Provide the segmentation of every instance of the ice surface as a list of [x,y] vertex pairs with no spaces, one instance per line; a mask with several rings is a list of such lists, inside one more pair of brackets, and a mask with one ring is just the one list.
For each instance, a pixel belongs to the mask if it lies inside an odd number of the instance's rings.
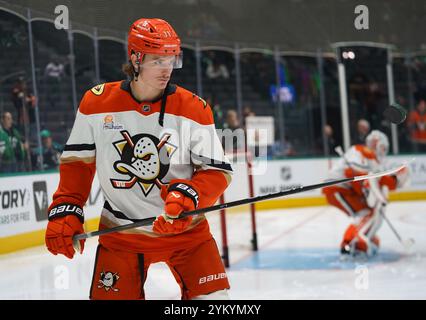
[[[231,285],[230,295],[231,299],[426,299],[426,202],[421,201],[391,203],[387,210],[387,215],[403,238],[414,238],[416,242],[412,252],[405,252],[385,221],[379,231],[382,246],[379,255],[369,260],[357,260],[341,261],[338,248],[344,231],[349,222],[348,217],[331,207],[318,207],[263,211],[257,214],[259,249],[258,253],[252,253],[250,245],[250,217],[248,213],[232,213],[227,215],[228,234],[230,250],[231,267],[227,270]],[[93,264],[97,242],[96,238],[87,240],[84,254],[75,256],[72,261],[62,256],[53,256],[42,246],[0,256],[0,299],[87,299],[93,271]],[[147,299],[179,299],[179,289],[166,265],[160,262],[152,266],[149,271],[145,289]],[[218,214],[212,212],[209,216],[212,231],[221,249],[221,239]]]

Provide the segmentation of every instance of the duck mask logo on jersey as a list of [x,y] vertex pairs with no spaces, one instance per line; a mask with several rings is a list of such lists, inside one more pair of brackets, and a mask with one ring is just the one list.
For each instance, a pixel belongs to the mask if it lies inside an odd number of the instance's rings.
[[130,179],[126,180],[110,179],[114,188],[121,189],[131,189],[135,183],[139,184],[146,197],[155,185],[160,189],[163,184],[161,180],[168,172],[170,164],[170,158],[178,147],[169,143],[170,134],[164,134],[161,139],[149,134],[138,134],[132,137],[126,130],[120,131],[124,139],[112,143],[122,158],[114,163],[114,169],[121,174],[128,175]]
[[120,278],[118,274],[119,273],[113,273],[108,271],[106,272],[101,272],[100,277],[98,288],[99,289],[100,289],[104,288],[106,292],[107,291],[111,290],[115,292],[119,291],[119,289],[114,287],[119,279]]

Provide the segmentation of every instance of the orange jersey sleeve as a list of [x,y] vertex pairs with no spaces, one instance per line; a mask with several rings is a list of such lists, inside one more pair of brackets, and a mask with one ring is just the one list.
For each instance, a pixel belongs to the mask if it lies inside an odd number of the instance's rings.
[[87,91],[80,104],[70,136],[64,148],[60,161],[61,161],[59,169],[60,173],[60,178],[59,185],[53,196],[53,200],[48,210],[49,211],[55,206],[63,203],[67,203],[77,205],[82,208],[85,204],[90,193],[92,183],[96,170],[95,160],[96,148],[92,131],[88,118],[80,111],[88,107],[90,103],[89,93]]

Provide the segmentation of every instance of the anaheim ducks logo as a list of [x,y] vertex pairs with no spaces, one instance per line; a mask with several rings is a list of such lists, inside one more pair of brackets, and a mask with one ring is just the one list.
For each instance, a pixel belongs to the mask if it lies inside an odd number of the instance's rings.
[[101,84],[94,86],[91,90],[92,93],[98,96],[102,94],[104,91],[105,84]]
[[120,278],[118,274],[119,273],[113,273],[108,271],[106,272],[102,271],[100,275],[100,279],[98,282],[98,289],[104,288],[106,292],[107,291],[111,290],[115,292],[119,292],[119,289],[114,287],[119,279]]
[[122,158],[114,163],[114,169],[119,173],[131,177],[127,180],[111,179],[110,180],[114,188],[121,189],[127,189],[131,188],[138,183],[146,197],[154,186],[160,188],[164,184],[160,181],[168,172],[170,164],[170,159],[177,147],[168,142],[171,136],[170,134],[164,134],[161,139],[149,134],[138,134],[132,137],[126,130],[120,131],[124,139],[112,143]]

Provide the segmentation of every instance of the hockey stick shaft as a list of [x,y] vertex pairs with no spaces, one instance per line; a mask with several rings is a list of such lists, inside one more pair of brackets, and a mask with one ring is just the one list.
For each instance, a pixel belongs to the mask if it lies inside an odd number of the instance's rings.
[[[383,203],[387,203],[386,198],[385,200],[382,194],[379,190],[377,184],[373,182],[373,183],[370,184],[370,187],[372,191],[379,200],[380,201]],[[346,165],[350,168],[354,170],[353,166],[350,163],[346,157],[343,150],[341,146],[337,146],[335,149],[336,153],[343,159]]]
[[403,240],[397,231],[392,224],[388,218],[382,210],[380,210],[380,213],[385,221],[386,221],[388,225],[397,238],[401,244],[403,244]]
[[406,250],[409,250],[414,243],[415,243],[414,239],[411,238],[405,239],[402,238],[385,213],[384,213],[382,209],[380,212],[383,218],[387,223],[390,228],[401,244]]
[[[182,213],[179,218],[201,214],[223,209],[249,204],[281,197],[296,194],[329,186],[338,184],[375,178],[391,174],[400,170],[406,166],[406,163],[396,168],[384,171],[373,174],[358,176],[336,180],[327,181],[322,183],[305,186],[302,186],[279,192],[255,197],[238,200],[226,203],[198,209]],[[75,235],[73,239],[75,241],[102,235],[150,225],[156,220],[156,217],[150,217],[131,224],[124,225],[102,230]]]

